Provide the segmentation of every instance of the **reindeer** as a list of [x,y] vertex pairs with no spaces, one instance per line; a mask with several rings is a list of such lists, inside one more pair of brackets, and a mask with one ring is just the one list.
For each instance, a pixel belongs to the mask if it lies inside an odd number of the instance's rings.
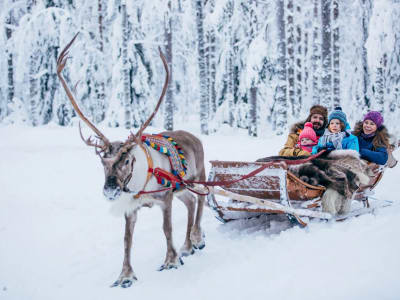
[[[57,74],[68,97],[77,114],[96,134],[96,143],[90,136],[86,139],[82,136],[81,126],[79,125],[80,136],[87,145],[95,148],[95,152],[100,158],[104,168],[105,179],[103,193],[108,200],[122,205],[125,218],[124,255],[122,270],[118,278],[111,286],[130,287],[137,279],[132,267],[130,260],[133,233],[138,211],[141,207],[146,206],[151,207],[154,203],[161,207],[163,215],[163,229],[167,243],[167,250],[164,262],[160,268],[160,271],[179,267],[183,262],[181,257],[193,254],[195,249],[202,249],[205,245],[204,236],[200,225],[204,206],[204,195],[197,195],[197,211],[196,207],[196,198],[185,187],[175,192],[163,189],[148,169],[152,166],[171,172],[171,166],[166,156],[142,143],[141,137],[144,131],[157,112],[167,89],[169,77],[169,72],[166,60],[159,48],[160,54],[166,73],[165,83],[160,97],[153,112],[136,134],[131,134],[125,142],[118,141],[110,142],[84,115],[79,108],[71,91],[63,78],[62,73],[67,61],[68,50],[75,41],[77,34],[62,51],[57,61]],[[184,151],[187,163],[187,173],[184,179],[205,181],[204,153],[201,141],[189,132],[180,130],[178,131],[165,131],[160,134],[172,137]],[[172,237],[171,209],[174,194],[187,206],[188,215],[185,242],[178,253],[174,247]],[[158,191],[157,193],[143,194],[147,191]]]

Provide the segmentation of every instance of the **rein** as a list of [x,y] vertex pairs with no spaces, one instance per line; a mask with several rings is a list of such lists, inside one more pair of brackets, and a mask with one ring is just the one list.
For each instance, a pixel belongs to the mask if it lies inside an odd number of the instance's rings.
[[296,165],[304,163],[314,159],[318,157],[323,154],[326,150],[322,150],[322,151],[305,159],[293,160],[288,160],[282,159],[269,162],[263,164],[262,166],[255,170],[237,179],[229,181],[223,181],[225,180],[217,181],[188,181],[184,180],[182,181],[186,184],[200,184],[206,186],[226,186],[254,176],[272,165],[278,163],[283,162],[287,165]]

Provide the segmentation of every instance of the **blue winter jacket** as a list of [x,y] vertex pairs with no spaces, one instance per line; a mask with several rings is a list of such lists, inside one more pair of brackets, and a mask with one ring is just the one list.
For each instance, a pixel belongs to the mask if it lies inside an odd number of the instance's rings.
[[388,159],[388,153],[386,148],[384,147],[380,147],[376,149],[374,149],[373,144],[373,138],[375,137],[365,138],[361,136],[358,136],[358,140],[360,149],[360,156],[361,158],[377,164],[382,165],[386,164],[386,163]]
[[[359,153],[359,147],[358,138],[352,134],[350,134],[347,130],[346,133],[346,137],[343,138],[342,143],[342,149],[348,149],[355,150]],[[324,149],[331,150],[336,150],[331,142],[328,142],[326,146],[323,146],[320,139],[317,145],[313,147],[312,154],[315,154]]]

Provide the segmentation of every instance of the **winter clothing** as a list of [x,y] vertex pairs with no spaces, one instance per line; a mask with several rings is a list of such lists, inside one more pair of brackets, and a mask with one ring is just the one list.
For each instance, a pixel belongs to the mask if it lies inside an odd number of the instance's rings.
[[[376,132],[371,134],[367,135],[363,133],[363,122],[357,122],[353,134],[358,137],[358,139],[360,150],[360,156],[361,158],[377,164],[384,165],[387,163],[389,155],[388,151],[389,143],[389,135],[384,125],[379,126]],[[372,121],[376,124],[375,121],[371,120]]]
[[[304,122],[299,122],[294,124],[291,128],[286,142],[283,149],[280,150],[279,155],[282,156],[302,156],[309,155],[311,154],[307,151],[302,149],[297,146],[299,140],[299,136],[302,131],[304,126]],[[317,136],[318,140],[319,136]]]
[[302,122],[295,123],[291,128],[286,142],[283,149],[280,150],[279,155],[282,156],[296,156],[311,155],[308,151],[302,149],[297,146],[299,140],[299,136],[303,129],[306,122],[310,122],[312,114],[321,114],[324,118],[324,123],[321,129],[315,131],[317,140],[324,134],[324,130],[327,124],[327,109],[324,107],[319,105],[315,105],[310,108],[310,113],[305,122]]
[[[328,112],[326,107],[319,105],[315,105],[310,108],[310,112],[309,117],[310,117],[314,114],[319,114],[323,116],[326,121],[328,113]],[[309,121],[308,119],[307,121]]]
[[306,122],[302,131],[299,136],[300,143],[303,138],[307,138],[315,142],[319,141],[318,140],[315,131],[313,130],[313,126],[311,122]]
[[337,149],[348,149],[355,150],[359,153],[359,146],[357,137],[351,134],[349,125],[346,122],[346,130],[339,133],[332,133],[326,128],[324,135],[319,140],[317,145],[313,147],[312,154],[315,154],[324,149],[329,151]]
[[360,150],[360,154],[361,158],[362,158],[380,165],[385,165],[388,159],[388,153],[386,148],[384,147],[380,147],[375,150],[373,150],[373,140],[374,136],[368,138],[361,135],[357,137],[359,138],[358,139]]
[[345,113],[343,112],[341,107],[336,107],[334,111],[330,114],[329,113],[328,122],[328,126],[332,119],[337,119],[344,123],[345,124],[347,124],[347,118]]
[[[318,139],[314,130],[313,131],[313,126],[311,122],[306,122],[304,126],[304,128],[301,132],[299,136],[298,142],[298,146],[299,148],[308,152],[311,153],[312,151],[313,146],[317,145]],[[313,141],[315,143],[307,145],[302,145],[302,139],[305,139],[303,138],[307,138]]]
[[314,149],[312,148],[318,144],[316,143],[312,143],[314,144],[307,145],[303,145],[299,144],[299,148],[304,151],[307,151],[309,155],[312,151]]
[[347,132],[343,131],[336,133],[332,133],[327,129],[326,128],[326,133],[320,138],[319,142],[321,146],[326,147],[328,143],[332,143],[334,149],[342,149],[342,142],[345,137],[346,137],[346,133]]
[[383,124],[384,120],[382,114],[377,111],[369,111],[364,117],[363,121],[368,120],[370,120],[376,124],[377,128],[381,127]]

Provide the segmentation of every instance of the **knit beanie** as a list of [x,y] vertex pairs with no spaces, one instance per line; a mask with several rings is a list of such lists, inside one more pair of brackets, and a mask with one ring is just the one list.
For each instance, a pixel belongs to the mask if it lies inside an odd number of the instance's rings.
[[343,112],[341,107],[336,107],[333,112],[330,113],[328,119],[328,124],[330,123],[332,119],[337,119],[344,123],[346,126],[347,122],[347,118],[345,113]]
[[301,132],[299,136],[300,143],[303,138],[307,138],[313,141],[313,142],[317,142],[317,139],[315,131],[313,129],[313,124],[310,122],[306,122],[304,126],[304,128]]
[[383,117],[380,112],[376,111],[369,111],[364,117],[363,121],[368,120],[370,120],[376,124],[377,128],[381,127],[382,126],[384,121]]
[[309,119],[314,114],[319,114],[323,116],[326,122],[328,114],[328,112],[326,107],[319,105],[315,105],[311,107],[310,110]]

